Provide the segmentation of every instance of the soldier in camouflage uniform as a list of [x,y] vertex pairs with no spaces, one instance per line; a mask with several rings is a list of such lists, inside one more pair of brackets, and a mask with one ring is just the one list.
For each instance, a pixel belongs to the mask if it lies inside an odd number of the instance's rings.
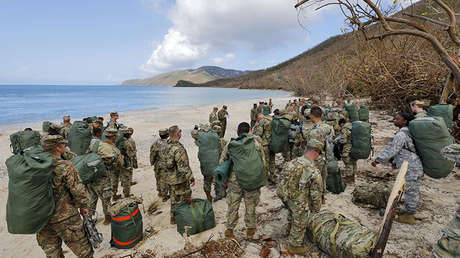
[[218,113],[218,119],[219,119],[222,132],[221,133],[221,137],[222,139],[225,135],[227,124],[227,115],[228,117],[227,106],[225,105],[224,104],[222,108]]
[[428,115],[425,109],[429,107],[430,104],[428,100],[416,100],[410,103],[410,104],[412,111],[416,114],[415,117],[416,118],[428,117]]
[[121,162],[120,166],[118,166],[109,174],[111,183],[113,196],[112,197],[113,201],[115,201],[121,198],[122,196],[118,194],[118,187],[120,183],[122,176],[123,171],[123,167],[127,158],[127,153],[126,149],[127,145],[127,138],[125,137],[124,136],[127,132],[128,127],[122,126],[121,126],[118,131],[122,132],[123,134],[122,140],[117,139],[115,139],[119,141],[115,147],[118,149],[123,159],[123,162]]
[[[242,189],[237,181],[234,168],[232,168],[231,174],[228,180],[227,206],[227,218],[225,236],[229,238],[234,238],[234,234],[233,231],[237,224],[239,217],[238,212],[241,201],[244,199],[245,205],[245,218],[244,218],[247,231],[247,238],[252,239],[256,231],[256,208],[260,199],[260,189],[248,192]],[[239,137],[245,134],[253,134],[249,124],[245,122],[239,124],[237,133]],[[267,165],[264,155],[264,148],[255,135],[256,140],[254,141],[256,149],[258,150],[260,154],[265,168]],[[228,143],[224,148],[221,155],[219,164],[221,163],[230,158],[230,155],[228,151]]]
[[61,128],[60,134],[65,138],[63,139],[68,139],[70,133],[70,129],[72,125],[73,124],[69,121],[71,120],[69,115],[64,115],[63,118],[63,122],[61,124],[62,130]]
[[209,123],[211,124],[215,121],[219,121],[218,114],[217,116],[218,108],[216,107],[214,107],[212,112],[209,116]]
[[307,151],[304,156],[295,159],[285,164],[281,176],[280,185],[278,186],[277,193],[289,211],[288,222],[288,229],[289,233],[287,250],[292,254],[305,255],[308,250],[303,244],[306,227],[307,219],[309,215],[320,211],[321,206],[322,186],[323,184],[320,172],[315,165],[315,161],[319,156],[324,148],[323,144],[315,139],[311,139],[307,144]]
[[159,130],[160,139],[156,140],[152,145],[150,149],[150,164],[154,167],[154,171],[156,180],[156,184],[158,195],[165,203],[170,197],[169,194],[169,186],[167,180],[168,180],[167,167],[167,155],[169,151],[169,146],[167,142],[169,135],[168,128],[164,129]]
[[253,128],[256,122],[257,118],[257,114],[260,112],[258,112],[257,103],[256,105],[254,102],[253,107],[250,112],[250,119],[251,123],[250,121],[251,128]]
[[54,169],[53,170],[54,174],[52,182],[52,186],[54,197],[57,201],[55,209],[53,213],[50,217],[47,225],[37,233],[36,238],[38,243],[45,253],[46,257],[64,257],[62,246],[63,241],[77,257],[93,257],[93,249],[89,241],[85,232],[80,214],[85,216],[89,214],[88,205],[88,192],[78,176],[78,172],[70,161],[65,161],[60,158],[63,153],[66,152],[66,147],[67,141],[61,136],[56,135],[52,136],[46,136],[41,140],[41,144],[44,150],[51,153],[55,159]]
[[112,191],[110,176],[114,171],[119,170],[123,161],[123,157],[120,152],[115,146],[114,143],[117,137],[117,130],[112,128],[107,128],[104,132],[106,139],[103,141],[96,141],[89,147],[90,151],[94,152],[99,155],[102,159],[106,167],[106,175],[105,175],[93,182],[88,185],[88,189],[90,194],[89,202],[90,200],[90,209],[94,211],[96,208],[98,198],[100,198],[102,202],[103,210],[105,217],[104,225],[108,225],[110,223],[111,219],[108,213],[108,209],[111,205]]
[[170,188],[171,204],[171,224],[176,224],[172,211],[173,206],[181,203],[190,198],[192,193],[191,187],[194,187],[195,181],[192,171],[189,165],[189,161],[186,149],[179,141],[181,137],[181,131],[177,125],[169,127],[169,133],[170,139],[168,140],[169,148],[167,165],[168,169],[168,183]]
[[419,200],[420,188],[422,182],[423,168],[421,161],[416,152],[415,146],[412,139],[409,135],[408,123],[413,119],[412,115],[405,113],[398,113],[393,123],[400,129],[395,135],[392,141],[380,152],[375,160],[372,164],[374,167],[378,164],[391,160],[394,168],[400,168],[403,162],[404,161],[408,161],[408,169],[405,178],[406,182],[404,196],[404,208],[401,214],[400,214],[394,219],[400,223],[415,224],[415,220],[414,215],[417,209]]
[[108,123],[106,128],[120,129],[120,125],[117,121],[119,117],[118,113],[116,111],[112,111],[111,113],[110,111],[110,121]]
[[124,145],[122,153],[124,154],[124,160],[120,175],[121,179],[120,179],[123,190],[123,194],[125,198],[129,197],[131,196],[130,191],[131,185],[135,184],[132,179],[133,177],[133,170],[138,168],[137,159],[137,153],[136,144],[132,136],[134,132],[133,128],[129,127],[124,135],[126,139]]
[[270,117],[264,116],[261,112],[257,116],[257,121],[254,128],[253,133],[261,138],[263,145],[265,159],[267,163],[265,174],[268,179],[271,183],[276,184],[275,163],[275,154],[271,152],[269,148],[269,144],[271,140],[272,134],[272,128],[271,121]]
[[339,143],[343,145],[342,158],[343,164],[344,162],[345,167],[343,171],[344,181],[347,183],[353,183],[355,180],[355,176],[357,173],[357,160],[350,158],[350,154],[352,146],[352,124],[350,121],[349,115],[346,119],[346,122],[342,129],[342,134],[340,140],[339,138]]
[[318,107],[313,107],[311,110],[310,119],[315,123],[313,127],[309,132],[307,136],[307,142],[313,139],[322,143],[323,145],[322,154],[316,159],[315,164],[316,168],[320,171],[323,181],[323,205],[325,201],[324,195],[326,191],[327,169],[327,162],[333,160],[333,150],[334,130],[331,126],[327,124],[322,121],[322,110]]

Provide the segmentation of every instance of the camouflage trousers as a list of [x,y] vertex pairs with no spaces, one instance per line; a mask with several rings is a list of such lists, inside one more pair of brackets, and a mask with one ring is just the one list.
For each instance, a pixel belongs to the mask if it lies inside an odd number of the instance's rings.
[[227,126],[226,122],[222,122],[221,120],[221,127],[220,138],[223,138],[225,136],[226,128],[226,124]]
[[242,190],[236,181],[229,181],[227,200],[227,206],[228,204],[227,213],[227,221],[226,225],[227,229],[233,229],[235,228],[239,218],[238,212],[241,201],[244,199],[245,205],[245,214],[244,218],[246,227],[248,229],[256,229],[256,207],[259,203],[260,199],[260,189],[253,191],[249,192]]
[[120,181],[123,188],[123,192],[126,198],[130,193],[131,183],[132,182],[133,170],[132,168],[128,168],[122,167],[123,168],[115,169],[114,169],[111,174],[110,172],[111,178],[112,191],[115,196],[118,192],[118,188]]
[[[349,157],[349,153],[344,153],[342,157],[342,161],[344,162],[345,167],[342,175],[345,177],[354,177],[357,173],[357,160],[355,160]],[[324,179],[323,181],[325,181]]]
[[177,204],[179,204],[185,201],[190,198],[191,198],[192,192],[192,191],[188,182],[187,181],[185,182],[180,184],[170,185],[171,208],[171,218],[173,218],[172,208]]
[[416,211],[418,207],[420,192],[420,187],[421,187],[423,171],[421,170],[417,170],[410,168],[407,172],[405,177],[406,181],[405,189],[404,194],[404,211],[408,213],[416,213]]
[[286,203],[289,211],[288,218],[288,223],[291,225],[289,235],[287,240],[289,245],[294,246],[303,246],[304,238],[307,226],[307,219],[310,212],[307,206],[308,204],[293,200],[288,199]]
[[104,176],[95,181],[95,182],[88,185],[89,197],[89,208],[92,210],[91,213],[94,214],[94,210],[96,210],[98,198],[100,198],[102,202],[104,216],[108,216],[108,208],[111,206],[112,190],[109,177],[105,176]]
[[62,248],[62,241],[66,244],[77,257],[93,257],[93,249],[87,237],[83,227],[83,222],[80,215],[76,215],[58,223],[49,224],[37,233],[36,238],[39,245],[45,253],[46,257],[53,258],[63,258],[64,256]]
[[[214,180],[214,178],[211,174],[210,176],[204,176],[204,180],[203,189],[207,196],[211,194],[212,184]],[[215,195],[216,199],[221,199],[225,197],[226,195],[226,190],[225,186],[220,184],[214,183],[214,187]]]
[[267,163],[266,174],[267,179],[273,183],[276,183],[277,181],[277,176],[275,166],[275,154],[270,151],[268,145],[267,145],[263,147],[264,151],[264,155]]
[[156,180],[156,186],[159,198],[165,198],[169,197],[169,192],[170,192],[168,183],[167,182],[167,171],[162,169],[154,169],[155,176]]
[[326,163],[323,158],[322,160],[317,160],[315,163],[315,165],[320,172],[321,173],[322,181],[323,191],[322,189],[323,195],[326,193],[326,189],[327,171],[327,167]]

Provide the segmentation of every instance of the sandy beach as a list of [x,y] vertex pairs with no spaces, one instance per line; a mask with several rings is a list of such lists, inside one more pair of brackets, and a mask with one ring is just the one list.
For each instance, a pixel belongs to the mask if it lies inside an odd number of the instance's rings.
[[[134,180],[139,183],[131,188],[135,196],[142,196],[146,210],[157,197],[154,174],[149,162],[149,148],[153,141],[158,138],[158,130],[177,124],[182,130],[182,142],[187,150],[196,182],[193,191],[193,198],[205,198],[203,188],[203,178],[200,172],[197,154],[198,149],[193,142],[190,133],[194,126],[201,123],[206,123],[213,106],[227,105],[230,116],[225,137],[228,140],[236,135],[236,126],[243,121],[248,121],[252,104],[259,101],[254,99],[228,103],[223,103],[173,110],[164,110],[156,111],[148,110],[120,113],[120,122],[134,128],[134,138],[137,142],[139,169],[134,170]],[[452,174],[445,178],[437,180],[425,176],[423,180],[417,224],[409,225],[394,223],[386,249],[385,257],[429,257],[433,244],[441,237],[441,231],[453,217],[456,198],[460,198],[460,181]],[[176,226],[169,223],[170,201],[161,204],[156,215],[149,215],[143,211],[144,228],[156,233],[131,250],[119,250],[110,247],[110,226],[103,225],[100,217],[97,227],[105,238],[101,248],[95,250],[95,257],[122,257],[137,252],[152,251],[157,258],[184,248],[185,239],[176,232]],[[273,187],[263,187],[260,204],[257,209],[258,217],[258,234],[269,235],[278,242],[278,247],[284,248],[286,221],[286,210],[282,209]],[[376,210],[359,207],[351,202],[351,194],[355,185],[349,185],[344,193],[338,195],[326,194],[327,203],[323,208],[342,214],[359,222],[370,229],[378,230],[382,218]],[[0,213],[0,240],[2,244],[0,250],[0,257],[44,257],[43,253],[35,239],[35,235],[12,235],[7,232],[4,208]],[[371,121],[373,125],[375,156],[391,138],[396,130],[390,121],[391,117],[378,112],[371,112]],[[8,183],[5,161],[11,154],[9,147],[9,135],[17,130],[0,130],[0,193],[0,207],[6,207],[8,191]],[[227,205],[224,199],[213,204],[217,226],[213,229],[190,237],[191,243],[197,245],[207,240],[214,233],[213,241],[223,237]],[[358,166],[360,173],[356,184],[369,180],[371,174],[375,178],[384,178],[384,174],[396,174],[389,166],[371,167],[369,161],[360,159]],[[241,246],[245,251],[244,257],[259,257],[264,244],[242,241]],[[236,236],[240,240],[246,236],[243,219],[244,204],[240,208],[240,221],[236,230]],[[285,103],[293,97],[273,98],[275,108],[284,108]],[[102,208],[99,202],[97,211],[102,215]],[[68,250],[65,257],[75,257]],[[318,250],[314,249],[318,256],[325,257]]]

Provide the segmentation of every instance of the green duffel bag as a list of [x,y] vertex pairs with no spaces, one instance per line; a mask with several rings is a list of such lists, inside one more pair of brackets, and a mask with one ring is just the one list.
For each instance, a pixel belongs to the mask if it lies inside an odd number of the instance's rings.
[[355,186],[355,188],[352,193],[352,202],[358,206],[370,206],[376,209],[381,209],[386,207],[391,192],[391,188],[389,188],[386,184],[382,183],[372,184],[364,183]]
[[439,104],[437,105],[431,106],[428,110],[428,115],[431,117],[442,117],[448,129],[452,128],[453,124],[453,106],[449,104]]
[[198,199],[192,199],[192,200],[183,202],[183,203],[175,205],[172,210],[177,226],[177,231],[182,235],[184,234],[186,226],[191,228],[187,228],[187,235],[193,235],[213,228],[216,226],[214,213],[212,205],[208,200]]
[[[137,202],[133,199],[129,198],[128,203],[124,198],[118,202],[126,202],[127,205],[123,207],[118,211],[116,215],[112,215],[111,222],[111,240],[110,242],[111,246],[120,249],[129,249],[135,246],[139,242],[143,239],[143,226],[142,215]],[[114,206],[117,204],[116,202]]]
[[336,160],[332,160],[327,163],[327,172],[326,185],[326,189],[334,194],[338,194],[342,193],[345,189],[346,185],[343,180],[341,174],[339,167],[338,161]]
[[8,232],[12,234],[34,234],[38,232],[47,225],[50,217],[54,212],[55,206],[55,201],[52,186],[52,182],[54,174],[53,169],[54,159],[49,152],[44,152],[41,147],[35,147],[25,151],[22,155],[14,155],[6,160],[9,181],[8,188],[8,198],[6,208],[6,217]]
[[218,134],[214,131],[198,131],[197,142],[199,148],[198,153],[198,157],[200,164],[201,173],[206,176],[213,175],[214,171],[219,164],[219,160],[221,152],[221,147]]
[[361,104],[358,112],[359,118],[359,120],[365,122],[369,122],[369,106],[365,104]]
[[49,121],[44,121],[42,124],[42,129],[43,133],[48,133],[49,129],[50,129],[50,125],[53,124]]
[[[88,184],[94,182],[106,174],[106,168],[101,158],[98,154],[94,153],[90,153],[80,156],[74,157],[71,161],[77,169],[79,173],[79,176],[83,184]],[[97,141],[95,145],[99,143]],[[97,149],[97,147],[94,148]]]
[[9,136],[10,140],[12,149],[14,154],[18,154],[30,147],[39,146],[40,146],[40,140],[41,136],[39,132],[37,131],[19,131]]
[[216,183],[221,185],[225,184],[230,175],[230,174],[232,170],[232,162],[231,158],[229,158],[216,167],[213,174],[214,174],[214,178]]
[[368,229],[359,223],[351,220],[340,214],[336,214],[327,210],[323,210],[319,212],[308,216],[307,221],[307,235],[320,249],[332,257],[337,258],[368,258],[371,252],[375,246],[377,241],[377,233]]
[[445,177],[454,169],[455,162],[444,158],[441,153],[442,148],[454,143],[454,139],[450,134],[444,121],[441,117],[424,117],[412,120],[409,124],[410,135],[414,141],[417,152],[421,159],[424,171],[424,173],[433,178],[440,178]]
[[291,122],[289,119],[282,117],[284,118],[273,118],[272,123],[271,121],[272,129],[271,127],[272,135],[269,145],[269,148],[272,153],[279,153],[283,152],[288,144],[289,133],[290,133]]
[[357,108],[354,103],[350,103],[352,104],[345,104],[345,109],[348,113],[350,121],[350,122],[354,122],[359,120],[359,114]]
[[268,105],[264,105],[262,108],[262,112],[264,116],[265,114],[265,116],[270,114],[271,113],[270,108]]
[[87,123],[83,121],[75,121],[72,125],[70,129],[69,135],[69,139],[68,139],[70,147],[70,150],[78,155],[80,155],[85,154],[88,150],[92,137],[92,133]]
[[239,137],[231,139],[231,140],[228,146],[228,151],[232,161],[235,174],[238,183],[243,190],[250,192],[260,188],[266,184],[266,180],[263,161],[261,155],[265,155],[259,152],[256,147],[254,136],[248,134],[244,134]]
[[356,160],[363,159],[367,159],[370,155],[372,151],[371,138],[372,138],[371,133],[371,127],[370,123],[360,121],[356,121],[352,123],[352,147],[350,153],[351,158]]

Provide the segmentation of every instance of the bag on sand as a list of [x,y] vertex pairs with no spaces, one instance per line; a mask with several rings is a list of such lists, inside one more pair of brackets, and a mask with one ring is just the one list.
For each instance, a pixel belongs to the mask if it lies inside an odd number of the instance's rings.
[[70,147],[70,150],[78,155],[82,155],[82,154],[86,153],[89,147],[92,136],[92,134],[87,123],[83,121],[75,121],[72,125],[70,129],[69,135],[69,139],[68,139]]
[[291,128],[291,122],[289,119],[285,118],[273,118],[272,123],[272,136],[269,144],[269,148],[272,153],[280,153],[284,151],[285,150],[288,143],[289,135]]
[[244,134],[236,139],[232,139],[228,145],[229,154],[232,160],[236,178],[238,183],[243,190],[250,192],[260,188],[266,184],[266,179],[264,171],[264,166],[262,158],[263,153],[261,153],[257,150],[254,137],[252,135]]
[[41,137],[39,132],[37,131],[19,131],[9,136],[10,140],[12,149],[14,154],[18,154],[22,151],[30,147],[40,146],[40,139]]
[[363,159],[367,159],[370,155],[372,150],[371,139],[371,126],[368,122],[356,121],[352,123],[352,146],[350,154],[351,158],[356,160]]
[[440,150],[444,147],[454,143],[453,137],[451,136],[443,119],[439,117],[425,117],[412,120],[409,124],[409,131],[411,136],[414,141],[417,151],[421,159],[424,171],[424,173],[433,178],[441,178],[446,176],[453,170],[455,162],[443,158]]
[[453,106],[449,104],[439,104],[437,105],[431,106],[428,110],[428,115],[431,117],[442,117],[448,129],[452,128],[453,124]]
[[198,199],[192,199],[192,200],[183,202],[183,203],[175,205],[172,209],[177,226],[177,231],[182,235],[185,231],[189,235],[193,235],[213,228],[216,226],[214,213],[212,205],[208,200]]
[[213,173],[214,175],[215,182],[222,185],[225,184],[232,170],[232,162],[231,158],[229,158],[216,167]]
[[327,163],[327,173],[326,186],[327,190],[333,193],[334,194],[338,194],[342,193],[345,189],[346,185],[343,180],[340,172],[339,165],[337,160],[332,160]]
[[106,174],[106,168],[100,156],[94,153],[89,153],[87,154],[75,157],[71,160],[78,172],[83,184],[88,184],[95,181]]
[[364,183],[356,186],[352,193],[352,202],[359,206],[364,205],[368,205],[376,209],[386,208],[388,199],[392,190],[386,185],[381,183],[375,184],[370,184]]
[[219,137],[215,131],[199,131],[198,134],[197,140],[199,148],[198,153],[198,157],[200,164],[201,173],[206,176],[213,175],[213,172],[219,164],[219,160],[221,151],[221,145],[220,147]]
[[365,122],[369,122],[369,106],[365,104],[361,104],[358,112],[359,118],[359,120]]
[[127,199],[122,199],[117,202],[110,208],[110,212],[112,216],[111,221],[111,240],[110,242],[111,246],[120,249],[129,249],[135,246],[139,242],[143,239],[143,226],[142,215],[138,205],[139,201],[137,198],[125,198]]
[[307,234],[319,247],[322,250],[332,257],[347,258],[368,258],[376,243],[377,239],[377,233],[368,229],[359,223],[349,219],[340,214],[336,214],[326,210],[323,210],[318,213],[311,215],[307,218]]
[[9,182],[8,187],[8,198],[6,208],[6,217],[8,232],[12,234],[34,234],[38,232],[47,225],[50,217],[53,213],[55,208],[55,201],[52,188],[53,170],[53,156],[48,152],[44,152],[41,147],[35,147],[25,151],[23,154],[14,155],[6,160],[6,164],[8,171]]
[[350,103],[352,104],[345,104],[345,109],[348,113],[350,121],[350,122],[354,122],[359,120],[359,114],[357,109],[354,103]]

